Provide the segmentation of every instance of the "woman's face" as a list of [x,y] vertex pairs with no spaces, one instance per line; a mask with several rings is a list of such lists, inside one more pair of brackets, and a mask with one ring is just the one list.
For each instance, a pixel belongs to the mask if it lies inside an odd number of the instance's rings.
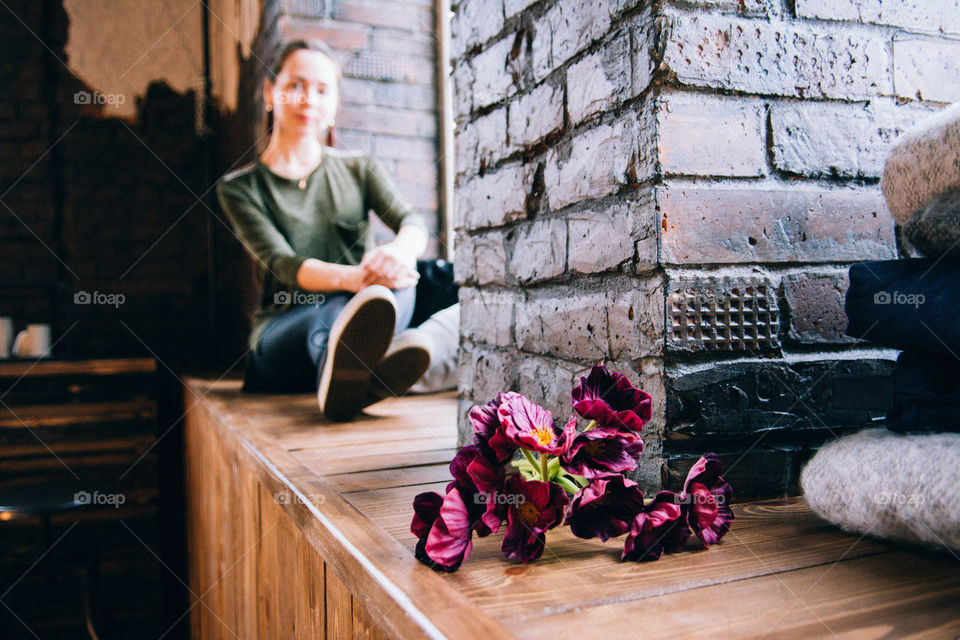
[[273,83],[266,81],[265,101],[273,107],[274,125],[284,132],[305,135],[320,135],[334,123],[338,101],[338,83],[337,68],[331,59],[322,52],[303,49],[296,51],[287,58]]

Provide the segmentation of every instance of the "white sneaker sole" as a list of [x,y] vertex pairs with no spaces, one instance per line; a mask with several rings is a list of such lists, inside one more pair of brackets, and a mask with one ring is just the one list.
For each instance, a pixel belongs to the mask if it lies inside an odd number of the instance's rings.
[[350,420],[365,404],[374,367],[383,357],[391,342],[396,320],[396,303],[392,292],[384,286],[372,285],[357,293],[347,304],[337,318],[330,331],[327,354],[317,391],[319,408],[330,419],[336,421]]

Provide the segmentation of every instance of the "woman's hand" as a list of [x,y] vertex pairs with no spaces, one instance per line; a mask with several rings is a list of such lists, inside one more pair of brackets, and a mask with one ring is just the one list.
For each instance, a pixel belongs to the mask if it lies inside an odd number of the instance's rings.
[[392,289],[401,289],[416,285],[419,275],[415,267],[416,263],[416,256],[407,250],[405,246],[398,243],[392,242],[380,246],[365,254],[359,266],[366,284],[380,284]]

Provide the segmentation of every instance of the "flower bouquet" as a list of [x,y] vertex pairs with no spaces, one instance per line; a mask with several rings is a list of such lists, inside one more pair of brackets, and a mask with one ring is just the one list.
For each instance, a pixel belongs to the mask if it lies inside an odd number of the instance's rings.
[[[621,560],[653,560],[682,548],[692,532],[707,546],[716,543],[726,533],[734,517],[729,505],[733,490],[721,476],[722,467],[716,454],[706,453],[690,470],[680,494],[664,490],[647,499],[639,486],[622,474],[635,469],[644,444],[639,433],[651,417],[651,395],[632,386],[625,376],[595,365],[571,392],[574,415],[562,426],[554,422],[551,413],[516,392],[501,393],[486,405],[473,407],[468,416],[475,432],[474,444],[461,448],[450,465],[452,479],[443,496],[433,491],[415,496],[411,530],[418,538],[416,558],[438,571],[455,571],[470,553],[474,531],[481,538],[498,531],[505,520],[507,524],[501,550],[507,558],[527,563],[540,557],[545,547],[545,532],[564,522],[577,537],[607,539],[626,534]],[[578,415],[587,425],[578,432]],[[516,469],[508,475],[508,464]]]

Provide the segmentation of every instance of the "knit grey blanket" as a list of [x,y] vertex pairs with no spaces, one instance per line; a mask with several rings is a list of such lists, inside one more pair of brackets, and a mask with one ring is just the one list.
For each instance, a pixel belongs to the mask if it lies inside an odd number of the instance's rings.
[[823,447],[807,464],[801,473],[801,486],[811,509],[822,518],[850,532],[923,544],[941,549],[945,547],[960,550],[960,434],[952,433],[917,435],[899,435],[884,429],[870,429],[832,442]]

